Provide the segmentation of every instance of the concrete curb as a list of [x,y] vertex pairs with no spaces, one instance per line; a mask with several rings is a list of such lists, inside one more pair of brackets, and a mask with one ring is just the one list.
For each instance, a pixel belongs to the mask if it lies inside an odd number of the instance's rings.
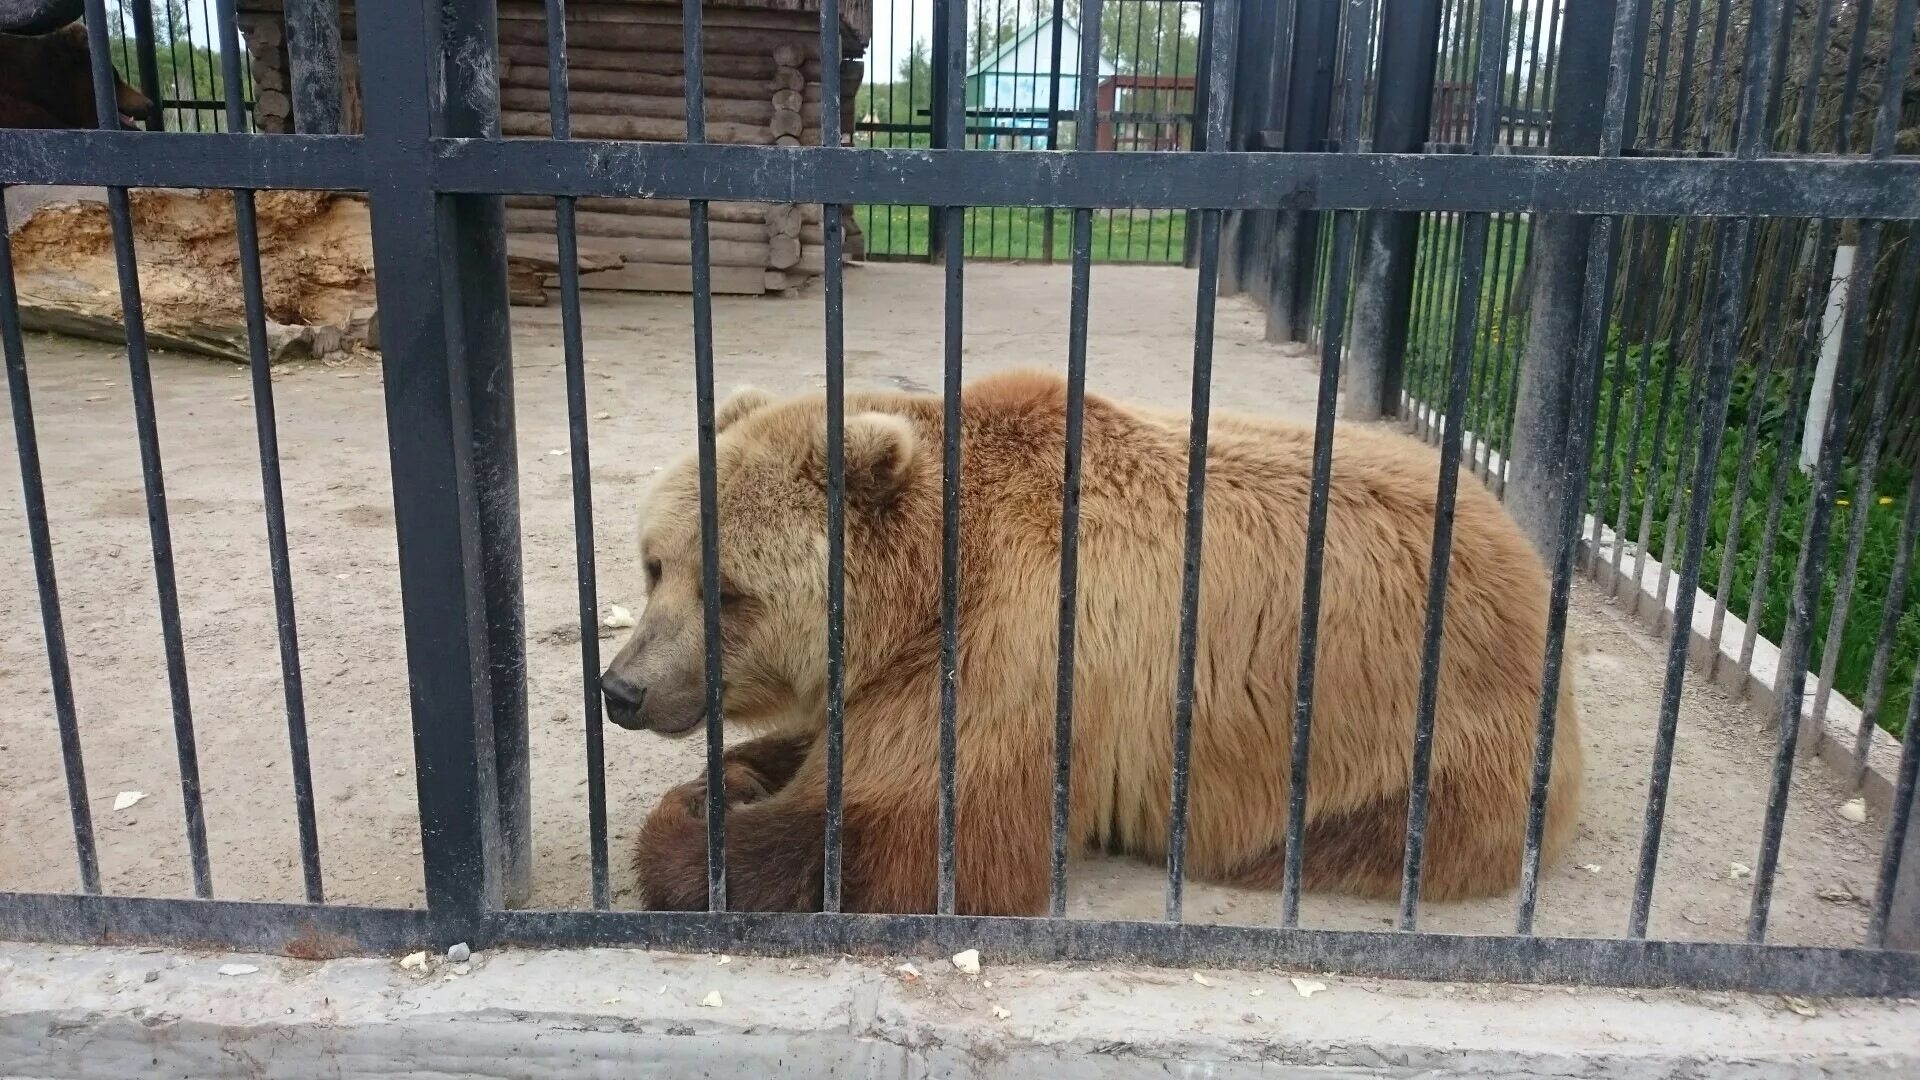
[[1064,966],[998,967],[989,956],[980,977],[961,976],[947,960],[916,960],[914,978],[880,961],[735,959],[611,950],[488,953],[456,967],[437,960],[413,970],[386,959],[307,962],[256,956],[184,956],[153,950],[50,948],[0,945],[0,1075],[27,1077],[598,1076],[941,1077],[1069,1080],[1142,1077],[1461,1077],[1920,1076],[1920,1002],[1789,1002],[1741,995],[1433,985],[1318,977],[1308,997],[1282,972],[1178,971]]

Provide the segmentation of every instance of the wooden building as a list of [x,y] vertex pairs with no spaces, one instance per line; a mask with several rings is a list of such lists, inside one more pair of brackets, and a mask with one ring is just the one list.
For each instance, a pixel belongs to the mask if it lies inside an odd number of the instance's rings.
[[[706,0],[703,13],[706,140],[713,143],[774,146],[819,145],[822,78],[836,77],[841,87],[841,131],[851,132],[869,28],[869,0],[842,0],[842,56],[823,64],[819,49],[819,0]],[[680,5],[670,0],[599,0],[567,4],[570,117],[575,138],[682,142],[687,134]],[[709,214],[714,291],[746,295],[792,290],[823,271],[822,207],[797,204],[713,203]],[[582,274],[582,287],[647,291],[689,291],[691,254],[687,203],[675,200],[583,198],[576,214],[583,254],[619,257],[624,265]],[[551,135],[544,5],[540,0],[500,0],[498,7],[502,133],[507,138]],[[280,0],[240,0],[239,8],[256,87],[255,123],[264,131],[293,131]],[[520,247],[551,244],[555,226],[550,198],[514,196],[507,199],[507,228]],[[358,132],[360,115],[352,1],[342,0],[343,128]],[[862,257],[865,241],[850,213],[845,219],[848,258]],[[536,302],[542,281],[515,280],[516,297],[523,302]]]

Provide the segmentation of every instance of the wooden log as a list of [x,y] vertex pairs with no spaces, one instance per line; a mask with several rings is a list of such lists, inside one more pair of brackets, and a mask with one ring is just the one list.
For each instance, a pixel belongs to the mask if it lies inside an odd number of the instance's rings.
[[771,81],[782,89],[803,90],[818,84],[809,82],[804,71],[788,68],[776,70],[771,77]]
[[799,236],[777,235],[769,238],[767,242],[768,258],[768,265],[774,268],[783,270],[796,266],[800,263],[803,251],[803,246]]
[[544,287],[537,283],[529,286],[511,288],[509,294],[509,306],[520,306],[543,307],[548,305],[549,299]]
[[[691,246],[688,240],[638,237],[597,237],[597,246],[623,254],[628,264],[654,263],[672,265],[691,265]],[[709,245],[712,266],[748,266],[762,269],[769,266],[767,241],[736,241],[713,239]]]
[[[686,200],[625,198],[589,196],[576,199],[577,210],[641,216],[668,216],[686,219],[689,207]],[[800,206],[803,222],[817,226],[822,220],[820,205],[816,204],[773,204],[758,202],[713,202],[709,204],[709,218],[716,223],[722,221],[764,224],[767,212],[773,205]],[[550,196],[527,195],[505,196],[505,205],[510,208],[546,211],[547,228],[551,228],[554,201]]]
[[[807,131],[807,125],[800,112],[774,109],[766,126],[776,136],[789,136],[800,137]],[[817,115],[815,121],[817,127],[818,120]]]
[[[685,121],[663,118],[588,115],[573,117],[573,135],[580,138],[647,141],[684,142],[686,138]],[[733,145],[770,145],[775,138],[765,126],[734,123],[709,123],[706,128],[706,142]],[[544,112],[513,111],[501,113],[502,134],[509,137],[551,137],[550,116]],[[816,129],[807,136],[817,144],[818,134]]]
[[[690,238],[690,227],[687,215],[633,215],[585,211],[576,213],[577,232],[585,238],[615,237],[642,237],[686,240]],[[533,209],[510,208],[506,212],[506,228],[514,235],[551,235],[556,228],[552,213]],[[770,233],[763,223],[709,220],[709,237],[716,240],[764,241]],[[612,266],[597,266],[592,269],[606,269]],[[617,257],[612,265],[621,265]],[[509,244],[511,258],[512,241],[510,237]]]
[[[569,69],[569,87],[574,92],[609,92],[659,95],[679,99],[685,96],[685,80],[681,74],[597,69]],[[817,83],[804,83],[804,77],[794,72],[793,88],[772,76],[765,78],[724,78],[708,75],[702,80],[708,98],[760,99],[780,90],[792,89],[804,101],[819,102],[821,89]],[[545,89],[550,85],[545,65],[516,64],[502,76],[502,86]]]
[[[568,95],[572,116],[647,117],[659,119],[684,119],[686,106],[684,97],[675,97],[603,92],[581,92]],[[776,110],[763,93],[759,99],[731,99],[709,94],[705,100],[705,116],[709,123],[739,123],[766,127],[776,117]],[[549,109],[549,96],[546,88],[512,87],[501,90],[501,107],[506,110],[544,112]],[[820,118],[820,105],[814,102],[793,113],[818,127]]]
[[763,217],[768,231],[771,235],[798,235],[805,219],[799,204],[783,203],[769,205]]
[[[799,137],[792,135],[779,135],[774,137],[773,144],[779,146],[798,146],[803,144]],[[816,132],[816,137],[813,141],[817,143],[817,137],[818,133]]]
[[[566,7],[568,23],[630,23],[678,26],[682,24],[681,8],[676,4],[568,3]],[[743,27],[748,28],[818,30],[818,15],[802,6],[786,11],[724,7],[710,2],[703,5],[702,20],[708,26]],[[544,4],[538,0],[503,0],[497,5],[498,17],[503,21],[508,19],[542,21],[545,16]]]
[[[652,51],[576,48],[570,46],[567,55],[569,70],[600,69],[679,74],[683,72],[683,56],[677,47],[672,51]],[[763,79],[772,78],[779,67],[770,55],[717,54],[705,56],[703,66],[704,74],[712,77]],[[546,45],[502,44],[499,50],[502,57],[515,63],[545,65],[547,57]],[[799,69],[808,79],[817,81],[820,74],[819,61],[809,60]]]
[[[778,29],[705,24],[703,19],[702,45],[705,55],[740,55],[790,57],[782,66],[796,67],[804,59],[818,56],[817,40],[796,29]],[[677,52],[685,48],[681,24],[607,23],[580,25],[569,19],[568,39],[591,41],[596,48]],[[498,39],[501,44],[547,46],[545,20],[499,20]]]
[[[510,235],[507,241],[507,256],[510,269],[519,266],[535,271],[547,273],[557,272],[560,266],[557,243],[551,236],[554,224],[552,217],[543,215],[546,222],[546,236]],[[625,262],[619,254],[580,244],[577,248],[577,267],[583,271],[595,271],[616,268]],[[513,210],[507,213],[507,229],[514,231]]]
[[[591,290],[691,293],[691,265],[630,263],[620,268],[581,276],[581,288]],[[740,267],[716,266],[711,269],[710,281],[712,293],[724,295],[761,295],[765,290],[766,269],[760,267]]]
[[[782,89],[772,92],[771,101],[772,108],[789,111],[801,111],[806,101],[801,91],[786,89]],[[817,121],[818,108],[816,103],[815,116]]]

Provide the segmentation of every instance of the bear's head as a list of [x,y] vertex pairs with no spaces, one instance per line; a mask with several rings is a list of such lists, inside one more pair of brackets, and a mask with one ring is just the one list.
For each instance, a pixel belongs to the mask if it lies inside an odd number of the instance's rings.
[[[715,495],[718,523],[718,596],[724,717],[751,725],[808,712],[823,716],[827,676],[827,454],[824,400],[816,397],[777,403],[761,390],[738,390],[715,410]],[[701,727],[706,715],[706,651],[699,459],[692,453],[660,473],[641,513],[640,554],[648,598],[639,622],[602,677],[608,719],[624,728],[676,735]],[[851,408],[844,422],[846,575],[849,622],[869,598],[857,595],[856,581],[873,581],[880,534],[895,532],[903,517],[915,517],[904,496],[936,462],[920,451],[917,431],[904,415]],[[847,686],[856,681],[854,630],[849,628]]]
[[[77,20],[59,29],[37,36],[0,36],[0,115],[16,118],[7,123],[30,127],[93,128],[97,122],[89,40],[84,22]],[[153,105],[145,95],[127,84],[116,72],[113,82],[121,128],[137,129],[136,120],[147,117]]]

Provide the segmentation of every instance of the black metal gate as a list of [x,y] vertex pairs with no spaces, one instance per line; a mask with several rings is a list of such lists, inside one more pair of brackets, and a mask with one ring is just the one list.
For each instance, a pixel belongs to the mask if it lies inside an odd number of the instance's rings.
[[[1341,932],[1297,925],[1321,537],[1324,533],[1337,393],[1351,296],[1356,324],[1370,312],[1365,252],[1355,240],[1427,213],[1458,221],[1458,270],[1440,274],[1455,294],[1454,311],[1477,310],[1493,214],[1555,215],[1579,225],[1560,464],[1573,494],[1560,501],[1555,533],[1548,685],[1557,681],[1621,216],[1711,220],[1717,223],[1712,346],[1700,385],[1700,468],[1710,467],[1725,429],[1735,328],[1758,223],[1777,216],[1865,221],[1863,232],[1920,219],[1920,161],[1895,155],[1896,94],[1873,124],[1869,152],[1827,157],[1774,151],[1761,124],[1743,123],[1728,153],[1706,156],[1624,154],[1647,0],[1569,5],[1553,138],[1592,136],[1581,153],[1494,154],[1505,50],[1471,54],[1471,108],[1462,107],[1459,146],[1382,146],[1383,132],[1406,134],[1389,85],[1397,58],[1434,50],[1438,4],[1207,3],[1195,152],[1100,153],[1094,80],[1081,80],[1071,152],[970,147],[962,94],[944,96],[931,128],[952,149],[842,147],[835,80],[822,80],[822,146],[756,147],[706,144],[701,4],[685,3],[686,144],[570,139],[562,0],[547,0],[552,139],[500,139],[494,8],[488,0],[394,0],[358,7],[365,135],[247,134],[233,0],[219,0],[225,130],[212,134],[118,132],[109,63],[108,6],[87,4],[102,130],[0,132],[0,183],[106,186],[120,259],[127,334],[190,847],[195,900],[102,895],[6,246],[0,243],[0,317],[82,889],[74,894],[0,893],[0,935],[66,941],[222,945],[308,955],[464,943],[910,951],[932,947],[1010,956],[1226,963],[1449,979],[1753,988],[1817,994],[1920,995],[1920,954],[1886,947],[1920,757],[1909,725],[1872,941],[1832,950],[1766,944],[1765,890],[1757,888],[1752,934],[1741,943],[1647,940],[1644,910],[1651,896],[1651,857],[1624,938],[1550,939],[1531,932],[1556,695],[1543,693],[1531,825],[1515,934],[1480,938],[1416,931],[1451,506],[1465,424],[1440,424],[1443,462],[1399,929]],[[928,206],[946,237],[968,233],[969,215],[1014,207],[1058,211],[1067,219],[1073,269],[1068,431],[1078,433],[1096,211],[1193,212],[1197,323],[1180,660],[1190,683],[1217,281],[1242,288],[1259,262],[1277,283],[1283,262],[1311,245],[1328,256],[1318,292],[1322,353],[1288,864],[1278,927],[1200,925],[1181,921],[1191,693],[1176,702],[1168,916],[1164,922],[1085,922],[1063,918],[1065,845],[1056,804],[1052,918],[979,918],[954,915],[954,695],[942,695],[940,882],[938,911],[900,915],[841,915],[838,788],[830,780],[823,913],[735,913],[727,910],[721,725],[708,723],[709,884],[713,910],[701,914],[611,910],[574,199],[588,196],[687,199],[692,207],[694,377],[698,401],[709,716],[719,715],[717,512],[708,205],[714,201]],[[427,906],[389,909],[325,904],[302,711],[251,191],[284,187],[369,191],[404,609]],[[308,904],[235,903],[216,899],[198,796],[197,763],[151,381],[132,257],[128,187],[208,187],[234,191],[253,349],[254,378]],[[579,558],[594,904],[590,910],[523,910],[530,843],[512,369],[508,341],[503,194],[556,196]],[[844,372],[840,218],[825,215],[828,402],[829,776],[838,777],[843,642],[841,420]],[[943,665],[951,687],[958,639],[957,485],[962,299],[968,263],[949,242],[946,265]],[[1069,435],[1058,752],[1071,744],[1078,435]],[[1752,4],[1739,86],[1739,116],[1766,114],[1781,4]],[[1467,416],[1476,322],[1458,317],[1452,326],[1444,378],[1427,399],[1447,418]],[[935,5],[945,47],[934,55],[947,86],[964,84],[967,9],[959,0]],[[1341,78],[1339,138],[1275,124]],[[1391,412],[1400,406],[1399,374],[1356,354],[1350,396],[1365,391]],[[1510,8],[1494,2],[1448,24],[1480,41],[1505,41]],[[1687,636],[1675,634],[1659,753],[1669,759]],[[1703,510],[1696,495],[1680,574],[1689,599],[1700,574]],[[1097,68],[1103,4],[1083,0],[1081,70]],[[819,0],[822,56],[840,55],[837,0]],[[1894,4],[1899,63],[1911,61],[1915,0]],[[288,19],[325,25],[322,0],[287,0]],[[1776,787],[1764,850],[1777,855],[1785,791]],[[1658,854],[1661,791],[1649,802],[1648,851]],[[310,63],[301,78],[337,80],[337,67]]]

